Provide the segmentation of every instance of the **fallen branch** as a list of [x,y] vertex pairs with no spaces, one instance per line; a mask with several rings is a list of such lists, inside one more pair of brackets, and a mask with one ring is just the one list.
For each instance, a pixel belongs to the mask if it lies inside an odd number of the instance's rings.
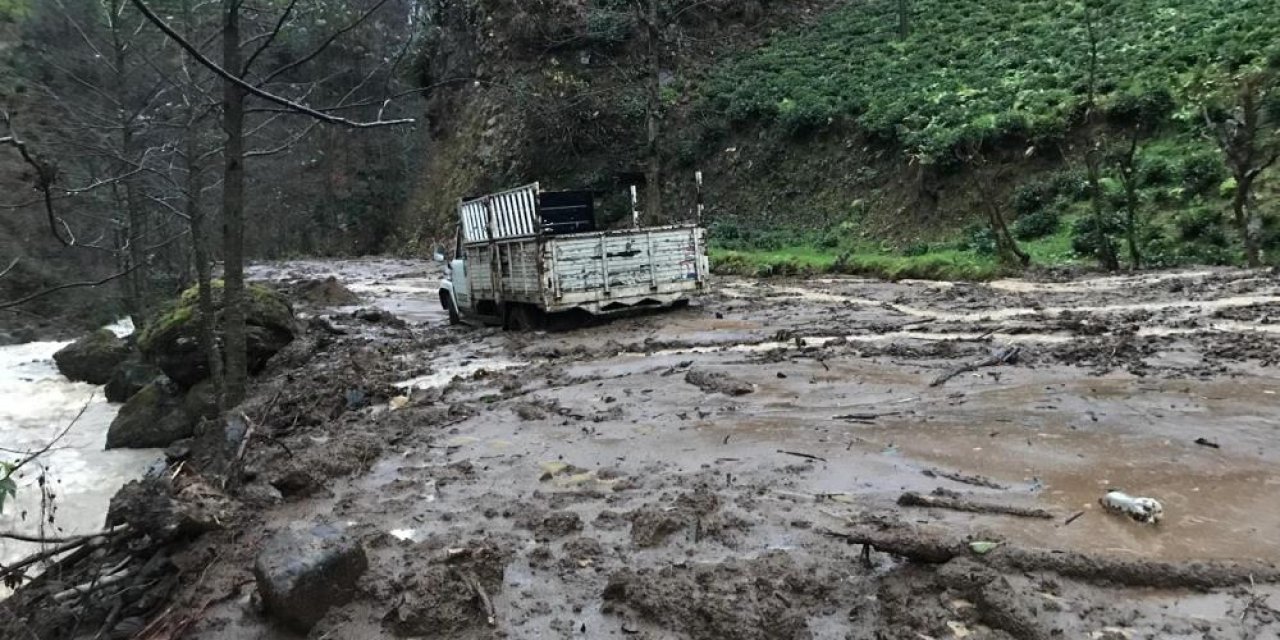
[[76,597],[86,595],[122,582],[136,574],[135,570],[128,569],[127,565],[132,558],[127,558],[124,562],[107,571],[105,576],[93,580],[54,594],[52,599],[56,602],[61,603]]
[[107,535],[101,536],[86,537],[69,541],[31,555],[10,565],[0,568],[0,581],[6,580],[33,565],[81,547],[94,548],[105,546],[113,539],[129,531],[129,527],[125,524],[111,530]]
[[36,534],[27,534],[16,532],[0,532],[0,537],[17,541],[41,544],[62,544],[81,541],[98,537],[110,536],[125,530],[129,525],[119,525],[110,529],[96,533],[59,537],[44,536]]
[[802,458],[812,460],[824,462],[828,462],[827,459],[815,455],[799,452],[778,449],[777,452],[783,454]]
[[1029,518],[1053,519],[1055,514],[1043,509],[1022,507],[1011,505],[970,501],[965,499],[946,496],[927,496],[912,492],[904,492],[896,502],[901,506],[934,508],[973,513],[1006,515]]
[[832,419],[837,420],[855,422],[866,422],[875,420],[881,417],[899,415],[901,412],[884,412],[882,413],[853,413],[833,416]]
[[1021,351],[1020,347],[1005,347],[997,350],[989,356],[981,360],[966,364],[946,372],[931,382],[929,386],[934,387],[941,386],[956,376],[985,367],[1012,363],[1016,361]]

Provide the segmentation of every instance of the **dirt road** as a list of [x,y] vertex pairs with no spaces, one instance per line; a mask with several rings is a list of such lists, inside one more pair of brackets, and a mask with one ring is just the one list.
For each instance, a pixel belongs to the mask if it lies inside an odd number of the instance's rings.
[[[1002,281],[984,285],[847,280],[718,282],[717,292],[687,310],[621,320],[569,333],[521,334],[443,326],[424,266],[402,261],[262,266],[257,275],[280,281],[334,271],[373,304],[406,314],[410,324],[362,321],[329,310],[340,331],[313,332],[259,389],[251,410],[262,430],[247,456],[247,507],[234,527],[207,536],[178,563],[199,569],[173,615],[193,624],[189,638],[290,638],[255,610],[250,582],[253,556],[265,536],[298,523],[339,523],[361,539],[371,562],[355,602],[330,612],[309,637],[348,638],[1275,638],[1280,629],[1273,563],[1280,560],[1280,374],[1280,280],[1268,273],[1211,270],[1061,282]],[[859,532],[961,552],[941,565],[872,550],[869,565],[838,535]],[[1160,500],[1165,519],[1153,527],[1102,511],[1097,501],[1110,487]],[[904,491],[977,506],[977,512],[898,505]],[[992,506],[1048,511],[1043,518],[983,512]],[[967,551],[970,540],[1002,543],[985,556]]]

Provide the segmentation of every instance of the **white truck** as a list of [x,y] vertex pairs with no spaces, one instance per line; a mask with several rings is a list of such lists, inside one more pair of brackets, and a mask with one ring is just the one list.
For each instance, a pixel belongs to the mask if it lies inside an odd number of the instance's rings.
[[588,191],[543,191],[537,183],[499,193],[460,200],[455,247],[439,290],[441,304],[453,323],[493,324],[516,330],[540,328],[552,314],[583,313],[604,316],[647,307],[683,306],[706,287],[708,268],[704,228],[694,224],[603,231],[596,228],[593,193]]

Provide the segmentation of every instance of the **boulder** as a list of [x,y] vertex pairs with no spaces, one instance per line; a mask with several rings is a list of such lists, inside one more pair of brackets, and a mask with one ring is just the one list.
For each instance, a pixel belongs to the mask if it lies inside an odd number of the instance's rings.
[[359,296],[347,288],[334,277],[331,276],[325,279],[316,279],[300,281],[293,289],[295,297],[317,306],[329,307],[350,306],[360,304]]
[[[193,288],[183,293],[172,308],[147,325],[139,335],[138,344],[145,358],[154,363],[170,378],[183,388],[191,387],[209,377],[208,362],[199,339],[200,316],[197,290]],[[251,373],[260,372],[270,358],[293,340],[296,330],[293,309],[284,296],[263,286],[247,285],[246,290],[246,332],[248,364]],[[224,340],[221,331],[223,311],[221,282],[214,282],[215,322],[219,331],[218,341]]]
[[137,357],[130,357],[119,364],[115,367],[104,389],[107,400],[114,403],[123,403],[143,388],[164,375],[162,371],[153,364],[145,362]]
[[321,525],[305,530],[291,529],[276,535],[266,542],[255,561],[254,573],[259,593],[266,611],[297,631],[306,634],[332,607],[345,605],[355,597],[357,582],[368,566],[366,554],[358,542],[345,535],[341,528],[331,525]]
[[55,353],[53,357],[59,371],[70,380],[86,382],[97,385],[106,384],[111,378],[114,369],[129,356],[129,346],[109,329],[99,329],[79,339]]
[[198,417],[187,414],[181,394],[165,382],[149,384],[131,397],[121,408],[108,430],[106,448],[159,448],[166,447],[176,441],[193,435]]

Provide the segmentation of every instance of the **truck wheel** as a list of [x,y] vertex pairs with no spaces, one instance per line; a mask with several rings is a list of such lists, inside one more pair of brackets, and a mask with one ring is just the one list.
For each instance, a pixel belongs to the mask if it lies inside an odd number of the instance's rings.
[[442,305],[448,313],[449,321],[450,325],[455,325],[462,324],[458,313],[449,294],[441,290],[440,295]]

